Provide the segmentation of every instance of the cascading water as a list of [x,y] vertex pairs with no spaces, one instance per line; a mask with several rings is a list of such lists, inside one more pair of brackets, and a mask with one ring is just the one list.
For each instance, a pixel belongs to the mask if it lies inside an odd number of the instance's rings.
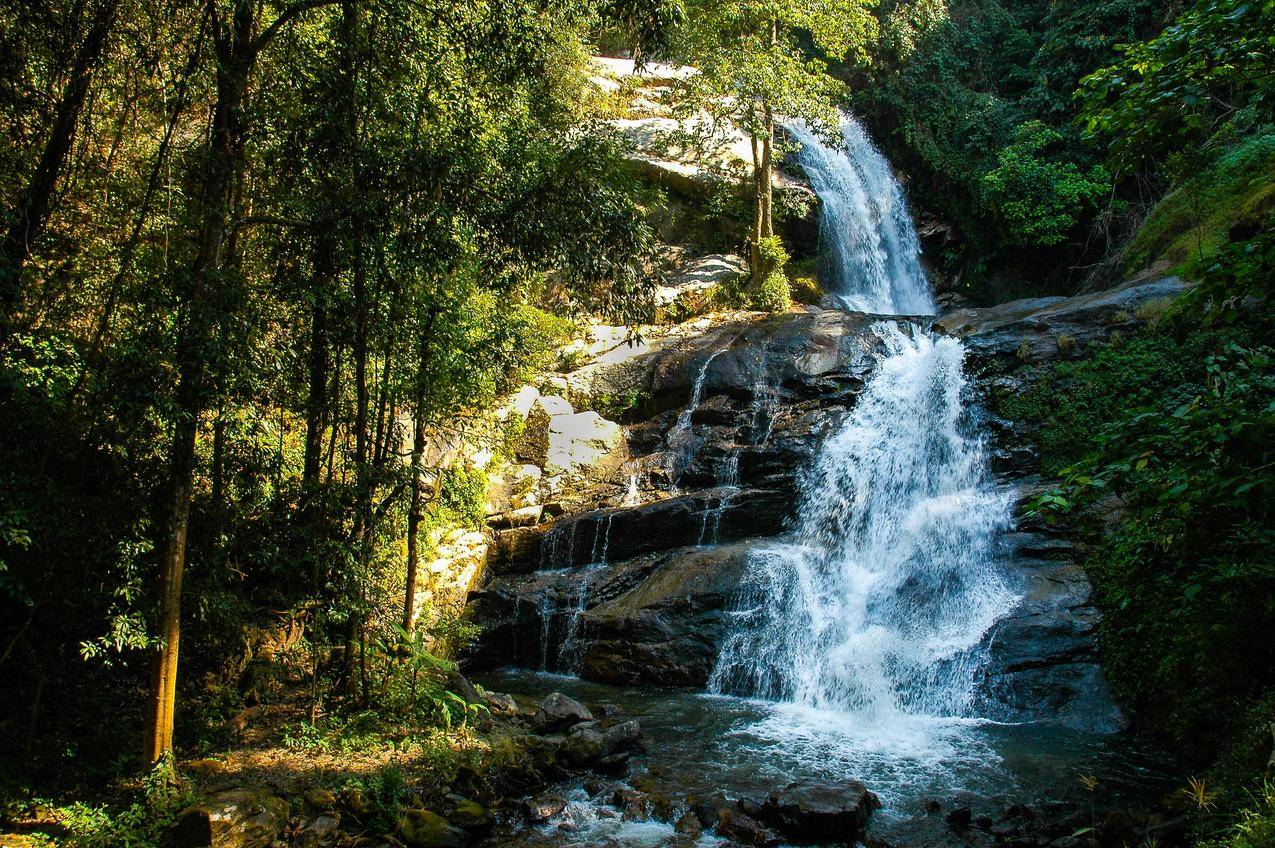
[[[731,613],[733,625],[709,682],[710,691],[755,696],[853,717],[861,733],[878,732],[910,717],[957,717],[971,715],[985,634],[1016,601],[994,561],[995,536],[1010,522],[1011,497],[988,480],[982,441],[974,435],[964,402],[963,347],[959,341],[883,322],[874,328],[885,349],[854,407],[799,479],[799,503],[795,533],[750,553],[750,567]],[[843,147],[831,149],[802,124],[790,128],[804,146],[800,159],[822,203],[821,254],[827,282],[845,308],[876,313],[915,314],[934,312],[901,187],[858,123],[848,116],[842,124]]]
[[820,222],[820,280],[846,310],[893,315],[928,315],[936,311],[919,258],[920,247],[900,184],[895,180],[888,161],[878,152],[859,123],[851,116],[843,116],[840,146],[830,146],[802,122],[794,122],[786,128],[802,145],[797,157],[821,203]]
[[982,441],[970,436],[963,402],[962,348],[958,341],[879,325],[886,352],[850,414],[801,479],[797,529],[790,539],[752,552],[750,572],[733,612],[734,630],[722,648],[709,688],[716,692],[754,695],[883,721],[898,715],[958,716],[968,713],[984,634],[1015,601],[993,562],[994,535],[1009,522],[1010,498],[986,479]]

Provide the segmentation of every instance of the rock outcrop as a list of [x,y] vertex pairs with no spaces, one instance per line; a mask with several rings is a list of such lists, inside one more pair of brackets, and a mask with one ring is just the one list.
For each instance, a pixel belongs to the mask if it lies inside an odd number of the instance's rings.
[[1026,362],[1037,362],[1078,354],[1088,343],[1108,340],[1113,333],[1129,331],[1145,321],[1148,313],[1185,291],[1190,285],[1176,276],[1135,282],[1108,290],[1068,297],[1047,297],[1013,301],[987,308],[963,308],[945,314],[936,321],[936,326],[945,332],[964,338],[974,358]]
[[[921,321],[811,309],[779,316],[740,313],[698,325],[698,332],[672,333],[628,354],[580,367],[564,375],[569,397],[624,390],[637,399],[624,417],[628,457],[613,479],[543,506],[547,521],[497,531],[488,553],[491,581],[471,595],[471,611],[485,631],[465,660],[478,668],[509,664],[573,673],[598,681],[703,687],[711,673],[726,630],[726,614],[749,567],[749,551],[788,530],[798,498],[798,475],[812,461],[822,441],[853,405],[884,350],[878,328],[883,321],[912,334],[929,328]],[[1021,597],[1017,608],[987,633],[980,713],[1005,720],[1044,720],[1103,732],[1122,722],[1101,672],[1094,641],[1099,614],[1073,542],[1056,528],[1021,520],[1017,529],[1002,536],[1002,560]],[[1011,372],[1026,362],[1058,357],[1145,319],[1162,299],[1181,291],[1183,283],[1169,278],[1093,295],[951,313],[937,322],[936,330],[964,336],[976,368],[1000,358]],[[990,456],[999,481],[1029,493],[1035,485],[1035,458],[1006,438],[1004,422],[991,421]],[[597,740],[584,732],[574,745],[591,751]],[[1011,379],[1002,366],[985,380]]]
[[264,848],[271,845],[288,821],[290,812],[288,803],[264,790],[246,789],[232,789],[216,793],[196,803],[181,813],[170,831],[170,841],[178,848]]

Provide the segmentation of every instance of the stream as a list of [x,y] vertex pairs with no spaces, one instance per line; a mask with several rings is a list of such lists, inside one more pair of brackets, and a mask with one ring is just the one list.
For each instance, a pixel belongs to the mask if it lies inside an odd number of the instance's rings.
[[[1098,736],[1055,726],[917,717],[884,730],[836,712],[759,699],[650,688],[609,686],[563,675],[509,669],[476,678],[490,690],[508,692],[530,705],[555,690],[588,704],[613,704],[643,727],[645,752],[634,757],[627,784],[676,799],[762,797],[772,789],[801,777],[861,779],[879,795],[884,805],[874,816],[867,833],[892,845],[927,848],[953,844],[944,816],[959,803],[990,811],[1014,803],[1035,804],[1083,801],[1082,775],[1101,774],[1104,794],[1140,797],[1159,781],[1160,769],[1154,754],[1123,738]],[[570,803],[564,814],[497,844],[504,846],[605,846],[609,848],[697,844],[677,839],[671,823],[652,818],[629,822],[607,804],[610,791],[591,801],[578,779],[559,788]],[[926,803],[938,800],[943,806],[937,813],[926,810]],[[721,844],[708,837],[702,837],[698,844]]]

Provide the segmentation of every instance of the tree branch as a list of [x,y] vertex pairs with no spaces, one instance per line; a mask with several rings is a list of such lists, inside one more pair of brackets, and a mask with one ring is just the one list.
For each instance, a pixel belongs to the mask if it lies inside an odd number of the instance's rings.
[[291,20],[308,11],[326,6],[335,5],[343,0],[301,0],[282,11],[271,24],[257,36],[251,44],[250,55],[260,52]]

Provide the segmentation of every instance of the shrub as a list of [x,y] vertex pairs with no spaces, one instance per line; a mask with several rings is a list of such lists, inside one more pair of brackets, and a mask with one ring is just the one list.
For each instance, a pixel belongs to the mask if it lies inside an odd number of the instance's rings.
[[792,306],[792,295],[787,277],[782,269],[776,269],[769,274],[752,298],[753,305],[758,309],[774,313],[786,312]]

